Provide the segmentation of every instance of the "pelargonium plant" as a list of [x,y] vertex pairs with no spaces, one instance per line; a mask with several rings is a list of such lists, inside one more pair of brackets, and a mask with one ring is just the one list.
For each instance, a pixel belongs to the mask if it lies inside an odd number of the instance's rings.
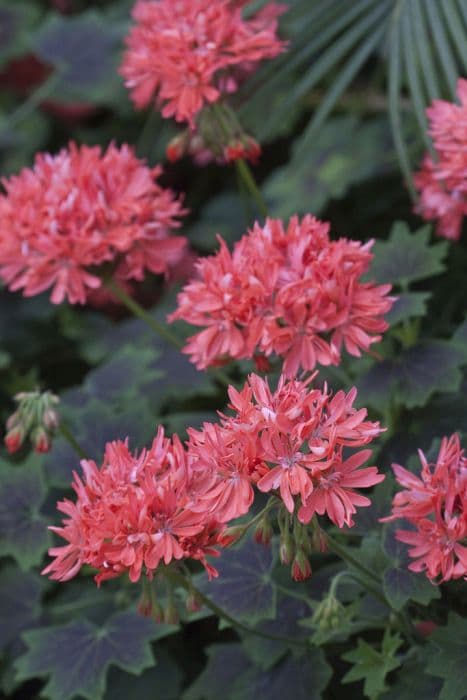
[[[464,3],[295,0],[136,0],[132,8],[105,0],[91,10],[85,2],[11,3],[0,0],[0,73],[2,119],[0,127],[0,405],[5,426],[0,486],[0,606],[2,610],[0,689],[1,697],[106,700],[123,697],[195,700],[332,699],[466,699],[467,462],[464,424],[467,353],[464,286],[467,257],[461,232],[466,214],[467,84],[459,65],[467,39]],[[370,67],[389,52],[388,95],[381,93],[382,72]],[[414,232],[402,219],[417,216],[436,224],[432,241],[430,224]],[[40,77],[19,75],[36,65]]]

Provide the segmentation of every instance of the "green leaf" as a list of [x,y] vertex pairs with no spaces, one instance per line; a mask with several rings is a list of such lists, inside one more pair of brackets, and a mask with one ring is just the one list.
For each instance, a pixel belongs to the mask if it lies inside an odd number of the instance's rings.
[[252,668],[241,675],[234,685],[231,700],[258,700],[263,697],[272,700],[282,700],[288,697],[298,700],[321,700],[323,692],[331,677],[332,671],[320,649],[313,649],[299,656],[289,655],[277,665],[267,671],[256,668]]
[[49,537],[47,529],[47,523],[40,511],[46,495],[46,490],[39,462],[37,456],[33,456],[22,465],[14,467],[8,463],[0,461],[0,555],[13,557],[24,571],[39,564],[49,544]]
[[399,294],[389,313],[386,314],[385,318],[391,326],[395,325],[404,320],[416,317],[422,317],[426,315],[427,311],[427,304],[428,300],[431,296],[431,292],[408,292]]
[[103,626],[98,627],[85,620],[76,620],[67,625],[40,629],[24,633],[23,637],[29,649],[17,662],[18,676],[20,680],[27,680],[36,676],[49,678],[43,693],[51,700],[70,700],[78,696],[91,700],[101,700],[106,687],[106,676],[110,666],[116,666],[130,673],[138,674],[154,664],[150,644],[151,640],[171,634],[176,628],[158,624],[131,611],[114,614]]
[[50,14],[33,39],[35,51],[40,58],[56,68],[57,84],[52,95],[62,100],[80,99],[102,103],[109,99],[120,86],[121,82],[117,74],[118,44],[121,37],[121,28],[112,23],[106,22],[105,16],[97,11],[90,10],[71,17],[66,17],[56,14]]
[[434,678],[430,678],[426,673],[426,659],[422,654],[418,654],[419,658],[410,658],[404,661],[402,668],[397,672],[397,676],[391,681],[391,686],[388,692],[381,695],[381,700],[439,700],[442,682]]
[[39,13],[36,4],[24,0],[20,3],[13,3],[9,0],[0,0],[0,66],[3,66],[9,59],[22,54],[27,51],[31,26],[37,18]]
[[[306,639],[308,632],[300,624],[304,617],[310,613],[310,607],[305,601],[287,596],[281,598],[277,606],[277,613],[274,620],[266,620],[257,625],[254,629],[262,633],[281,636],[293,640]],[[272,668],[287,652],[289,648],[296,649],[295,645],[289,645],[285,642],[277,641],[252,634],[242,634],[243,645],[254,664],[264,669]]]
[[232,698],[231,690],[235,683],[251,666],[247,655],[239,643],[217,644],[209,646],[206,650],[208,660],[205,668],[185,692],[182,700],[218,700],[222,698],[228,700]]
[[393,225],[388,241],[377,241],[373,248],[374,258],[370,271],[369,276],[377,282],[404,285],[439,274],[446,268],[443,262],[448,250],[448,245],[445,241],[430,245],[430,238],[431,226],[425,226],[412,233],[405,222],[397,222]]
[[244,539],[240,547],[231,549],[218,560],[214,562],[220,576],[210,582],[205,574],[200,578],[199,586],[202,591],[218,605],[235,618],[247,622],[250,626],[264,619],[274,619],[276,611],[276,590],[271,576],[276,557],[272,547],[265,547],[257,543],[252,539]]
[[451,342],[438,340],[426,340],[406,349],[395,359],[387,359],[377,363],[367,372],[359,378],[357,385],[366,402],[379,409],[388,405],[392,395],[396,396],[398,403],[409,408],[425,405],[433,394],[438,391],[443,392],[458,391],[462,377],[459,367],[464,363],[465,357],[464,352]]
[[320,700],[332,673],[321,650],[316,649],[299,656],[289,656],[271,669],[265,670],[253,666],[239,644],[212,645],[207,651],[209,659],[206,668],[184,694],[183,700],[217,700],[220,696],[228,700],[259,700],[263,698],[270,700],[281,700],[285,697],[291,697],[295,700]]
[[33,625],[38,620],[41,613],[40,601],[45,583],[36,573],[22,572],[14,565],[7,565],[0,571],[0,618],[2,622],[0,629],[0,650],[7,646],[10,642],[14,642],[22,631]]
[[330,199],[343,197],[351,186],[371,177],[393,170],[395,163],[389,130],[385,119],[375,119],[363,123],[352,116],[331,118],[320,130],[320,138],[311,144],[306,144],[303,136],[294,143],[292,157],[286,166],[275,170],[266,182],[264,192],[274,216],[286,218],[294,214],[301,214],[311,211],[317,214],[326,206]]
[[180,668],[166,651],[161,647],[156,650],[157,665],[145,671],[139,676],[135,677],[116,668],[111,668],[108,675],[107,690],[104,696],[104,700],[128,700],[133,698],[137,700],[180,700],[183,677]]
[[426,669],[429,674],[445,680],[438,700],[465,700],[467,685],[467,627],[465,619],[455,613],[450,613],[447,626],[437,628],[431,636]]
[[362,639],[358,639],[356,648],[341,656],[345,660],[355,665],[342,679],[343,684],[361,680],[364,680],[364,695],[372,700],[377,700],[382,692],[387,689],[385,680],[388,673],[402,664],[399,659],[395,658],[395,654],[403,642],[402,638],[397,634],[392,635],[387,629],[383,639],[381,653]]

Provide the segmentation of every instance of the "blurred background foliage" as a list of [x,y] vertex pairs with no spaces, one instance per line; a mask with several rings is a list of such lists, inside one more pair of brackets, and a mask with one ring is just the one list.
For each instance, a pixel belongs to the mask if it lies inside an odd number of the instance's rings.
[[[392,330],[370,358],[347,361],[320,374],[336,388],[356,382],[362,403],[389,427],[376,456],[383,469],[412,457],[419,446],[427,450],[443,435],[463,428],[467,415],[465,292],[466,246],[437,241],[413,214],[411,174],[427,147],[425,107],[433,97],[453,98],[457,78],[467,72],[467,0],[287,0],[288,11],[281,20],[281,34],[290,41],[288,52],[261,68],[233,99],[244,125],[262,143],[263,155],[255,172],[273,217],[311,212],[331,222],[333,235],[377,240],[371,278],[393,284],[400,299],[391,313]],[[55,503],[68,489],[77,460],[68,444],[57,438],[51,453],[41,458],[24,451],[13,459],[1,453],[0,509],[1,693],[18,700],[42,696],[51,700],[87,699],[210,700],[221,695],[228,700],[293,697],[303,700],[362,697],[363,682],[339,687],[357,648],[364,657],[367,649],[356,641],[363,628],[351,616],[338,637],[331,634],[304,656],[283,644],[237,634],[202,612],[189,625],[158,625],[135,614],[136,590],[109,582],[98,592],[88,574],[62,588],[42,579],[38,573],[50,543],[46,525],[57,520]],[[0,289],[0,417],[3,422],[12,410],[11,395],[40,386],[60,394],[62,414],[90,455],[99,461],[106,440],[128,436],[134,448],[148,443],[158,422],[183,435],[187,426],[198,426],[226,404],[223,388],[153,337],[140,322],[115,307],[99,311],[50,304],[46,294],[29,300]],[[0,174],[5,177],[32,163],[35,151],[56,151],[71,139],[85,143],[129,142],[151,163],[164,160],[165,146],[178,128],[154,112],[135,113],[117,71],[132,4],[131,0],[0,0]],[[391,484],[377,487],[373,506],[364,511],[349,539],[382,575],[386,594],[396,607],[409,603],[411,615],[443,625],[430,642],[417,652],[404,651],[404,668],[397,662],[398,644],[382,650],[371,668],[377,688],[389,674],[389,689],[374,697],[461,700],[466,686],[447,677],[441,643],[448,638],[450,668],[465,680],[466,634],[460,622],[467,609],[467,597],[461,583],[436,589],[409,572],[389,528],[382,541],[378,517],[388,512]],[[326,591],[338,565],[318,555],[311,581],[293,586],[271,552],[247,541],[236,557],[225,558],[213,595],[257,628],[292,637],[311,637],[306,622]],[[165,167],[164,183],[185,195],[191,211],[185,231],[196,254],[213,251],[217,231],[231,244],[243,234],[254,213],[243,208],[233,170],[213,165],[199,168],[187,159]],[[355,584],[339,587],[343,604],[354,600],[365,615],[364,640],[379,640],[378,626],[389,611]],[[177,284],[148,279],[138,289],[138,298],[161,320],[173,307]],[[243,571],[240,595],[236,570]],[[232,373],[251,369],[243,362]]]

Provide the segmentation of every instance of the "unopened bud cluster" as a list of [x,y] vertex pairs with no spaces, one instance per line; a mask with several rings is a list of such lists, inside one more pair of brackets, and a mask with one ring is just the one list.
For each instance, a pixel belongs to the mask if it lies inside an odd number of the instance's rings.
[[49,391],[43,392],[35,391],[33,392],[21,392],[15,395],[14,399],[17,404],[17,409],[8,419],[6,425],[7,432],[4,441],[8,452],[13,453],[19,450],[29,436],[34,450],[40,453],[44,453],[50,450],[53,436],[59,426],[59,418],[55,408],[59,401],[58,397]]

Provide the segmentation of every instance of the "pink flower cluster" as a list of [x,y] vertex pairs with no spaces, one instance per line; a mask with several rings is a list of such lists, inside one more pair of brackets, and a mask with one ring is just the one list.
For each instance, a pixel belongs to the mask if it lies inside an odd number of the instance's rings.
[[136,157],[131,147],[110,145],[103,154],[100,147],[78,146],[72,142],[67,149],[62,150],[56,155],[38,154],[33,169],[26,168],[18,175],[2,181],[6,194],[0,194],[0,278],[14,291],[22,289],[25,296],[34,296],[52,287],[51,302],[60,304],[66,297],[70,303],[85,303],[91,293],[103,285],[98,273],[104,264],[109,265],[113,275],[120,280],[143,279],[146,269],[158,274],[167,272],[169,266],[179,261],[186,243],[185,237],[168,235],[172,229],[179,227],[178,218],[186,212],[170,190],[163,188],[156,182],[162,171],[160,167],[150,168]]
[[143,108],[155,100],[162,106],[162,115],[193,126],[196,116],[204,106],[218,101],[224,93],[233,93],[240,82],[262,60],[274,57],[283,50],[284,44],[276,37],[277,17],[286,9],[272,1],[248,20],[242,16],[242,8],[247,4],[246,0],[139,0],[133,10],[134,26],[126,39],[127,47],[121,68],[121,72],[136,107]]
[[432,138],[436,155],[434,159],[429,155],[425,156],[420,171],[414,175],[415,184],[420,193],[420,199],[416,209],[425,219],[437,221],[437,234],[448,239],[459,240],[464,219],[467,214],[467,80],[459,78],[457,90],[460,105],[442,100],[435,100],[427,110],[430,126],[429,132]]
[[205,559],[233,541],[226,531],[226,524],[249,511],[255,496],[255,485],[261,492],[275,492],[292,514],[297,506],[299,521],[308,524],[315,514],[326,514],[338,527],[351,526],[356,507],[369,505],[370,501],[356,490],[377,484],[384,478],[375,467],[360,468],[370,455],[370,450],[355,450],[372,441],[381,431],[379,424],[366,421],[366,410],[352,407],[357,391],[339,392],[333,397],[327,390],[310,389],[310,381],[289,380],[282,376],[275,392],[257,375],[252,374],[241,392],[229,387],[232,416],[220,415],[220,424],[205,423],[201,430],[190,429],[186,450],[176,436],[169,441],[160,428],[151,448],[136,455],[130,454],[127,442],[108,443],[102,466],[86,460],[81,461],[84,479],[75,474],[73,487],[77,496],[76,503],[64,499],[57,507],[66,516],[61,527],[51,527],[67,544],[48,550],[53,560],[42,572],[61,582],[72,578],[85,563],[98,570],[97,583],[127,573],[134,583],[143,574],[151,578],[160,564],[187,558],[201,561],[212,577],[218,573]]
[[107,445],[103,463],[99,469],[93,461],[82,460],[83,480],[75,473],[73,487],[77,496],[76,504],[66,499],[57,506],[67,517],[62,526],[49,528],[68,541],[66,545],[50,549],[49,553],[55,559],[41,572],[60,582],[74,577],[86,563],[99,571],[95,580],[99,583],[127,572],[131,581],[136,582],[144,572],[150,579],[161,562],[168,564],[173,560],[188,558],[199,560],[204,564],[210,575],[217,575],[215,570],[206,560],[207,555],[218,555],[217,547],[226,543],[223,526],[200,498],[211,482],[210,474],[193,468],[180,441],[175,436],[172,441],[164,437],[164,430],[160,428],[151,448],[136,455],[130,454],[127,441],[112,442]]
[[412,571],[423,572],[432,580],[445,581],[462,577],[467,578],[467,460],[461,447],[459,437],[456,433],[450,437],[443,438],[436,463],[428,463],[423,452],[419,451],[422,468],[419,477],[394,463],[393,468],[397,480],[404,489],[393,498],[392,515],[383,520],[406,519],[413,527],[409,530],[397,530],[396,535],[399,540],[410,545],[409,554],[414,560],[409,566]]
[[190,430],[189,453],[202,468],[212,470],[217,465],[217,483],[207,496],[213,500],[215,510],[221,509],[223,520],[247,512],[254,498],[253,484],[263,493],[277,492],[289,512],[294,513],[296,506],[295,497],[299,495],[298,518],[303,523],[309,523],[315,514],[326,515],[339,527],[353,525],[352,518],[357,506],[368,506],[371,501],[354,490],[377,484],[385,478],[373,467],[358,469],[370,456],[371,450],[354,451],[359,447],[366,445],[382,432],[379,423],[366,421],[366,409],[357,410],[353,405],[356,395],[356,388],[346,394],[341,390],[333,398],[325,386],[323,390],[310,388],[311,377],[306,382],[281,376],[276,390],[272,392],[266,380],[252,373],[242,391],[229,387],[230,407],[235,414],[229,417],[221,414],[221,425],[205,424],[202,430]]
[[331,242],[329,236],[329,224],[308,215],[301,220],[294,216],[285,228],[281,220],[267,219],[263,227],[257,224],[235,245],[232,254],[220,236],[220,251],[215,255],[200,259],[197,265],[197,278],[187,284],[178,296],[178,307],[168,320],[182,319],[205,329],[190,338],[184,350],[199,369],[205,368],[231,358],[250,358],[259,353],[267,357],[274,354],[284,359],[283,370],[288,377],[295,376],[300,368],[311,371],[318,363],[323,365],[340,364],[342,345],[351,355],[358,356],[381,338],[381,333],[389,327],[382,316],[390,310],[394,299],[388,296],[391,286],[362,282],[360,278],[368,270],[372,257],[371,250],[372,240],[365,244],[343,238]]

